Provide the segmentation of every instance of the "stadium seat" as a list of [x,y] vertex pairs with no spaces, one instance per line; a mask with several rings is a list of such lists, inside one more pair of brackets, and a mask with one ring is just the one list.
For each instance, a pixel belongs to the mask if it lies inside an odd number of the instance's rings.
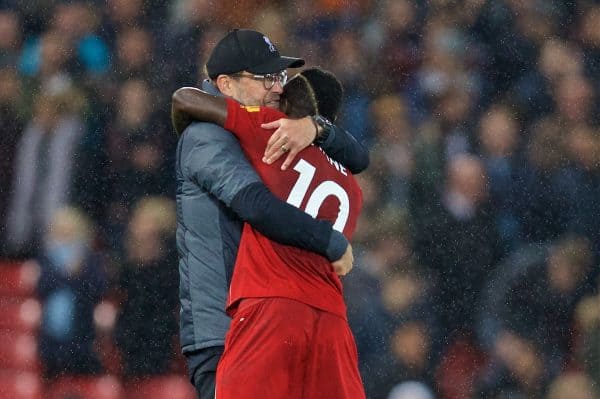
[[22,298],[34,295],[36,290],[40,274],[39,266],[33,260],[20,263],[0,263],[0,296],[7,297],[18,297]]
[[155,399],[197,399],[195,390],[187,378],[179,375],[167,375],[165,376],[159,376],[151,377],[127,384],[125,388],[127,399],[146,399],[150,398]]
[[121,385],[118,379],[113,376],[107,375],[94,377],[92,376],[70,376],[60,378],[50,385],[44,396],[45,399],[63,399],[71,395],[75,397],[80,397],[84,399],[124,399]]
[[29,333],[6,331],[0,334],[0,368],[6,369],[39,372],[40,368],[40,364],[38,356],[37,343],[35,336]]
[[0,397],[4,399],[42,399],[42,383],[38,374],[29,372],[18,372],[2,370],[0,373]]
[[23,300],[24,299],[4,299],[0,298],[0,322],[0,329],[27,332],[36,332],[40,324],[41,316],[41,304],[35,299],[31,298]]

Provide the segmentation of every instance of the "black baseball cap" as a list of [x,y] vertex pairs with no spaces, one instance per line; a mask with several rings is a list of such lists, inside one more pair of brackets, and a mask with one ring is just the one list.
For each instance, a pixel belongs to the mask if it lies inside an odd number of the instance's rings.
[[246,71],[258,74],[265,74],[278,72],[287,68],[297,68],[302,66],[306,63],[303,59],[285,56],[281,56],[279,52],[275,46],[266,35],[253,30],[239,29],[234,29],[225,36],[214,48],[207,62],[206,67],[208,75],[212,80],[222,74],[232,74],[237,72]]

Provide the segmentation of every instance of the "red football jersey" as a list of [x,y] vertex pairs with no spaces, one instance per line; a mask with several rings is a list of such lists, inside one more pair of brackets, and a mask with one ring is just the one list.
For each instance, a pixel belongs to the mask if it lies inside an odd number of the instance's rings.
[[[339,163],[331,159],[317,146],[310,146],[298,154],[291,167],[283,172],[280,167],[285,157],[281,157],[276,163],[269,165],[261,161],[266,145],[273,131],[262,129],[260,124],[287,117],[275,109],[253,106],[243,106],[228,98],[228,113],[225,128],[236,135],[245,154],[267,187],[278,197],[299,208],[314,217],[331,221],[335,229],[341,232],[350,240],[355,229],[362,203],[362,193],[354,177]],[[246,298],[267,297],[285,297],[346,317],[346,308],[343,298],[341,282],[327,258],[311,252],[271,241],[245,223],[233,275],[227,309],[232,310],[240,299]]]

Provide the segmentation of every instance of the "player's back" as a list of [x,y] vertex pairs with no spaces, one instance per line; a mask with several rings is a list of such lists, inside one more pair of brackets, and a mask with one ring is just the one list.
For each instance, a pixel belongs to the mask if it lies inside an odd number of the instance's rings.
[[[315,217],[331,221],[335,229],[342,232],[349,240],[355,229],[362,202],[362,195],[354,176],[341,165],[328,157],[319,147],[311,146],[299,153],[290,168],[285,171],[279,170],[284,158],[269,166],[262,162],[262,152],[272,132],[260,128],[260,124],[285,116],[279,112],[265,109],[255,112],[230,107],[228,109],[228,122],[225,127],[235,133],[240,140],[243,149],[263,181],[275,195]],[[325,257],[300,249],[276,243],[268,239],[248,225],[245,224],[230,291],[230,304],[235,304],[240,298],[257,297],[288,297],[345,317],[345,310],[340,279],[335,273],[330,263]]]

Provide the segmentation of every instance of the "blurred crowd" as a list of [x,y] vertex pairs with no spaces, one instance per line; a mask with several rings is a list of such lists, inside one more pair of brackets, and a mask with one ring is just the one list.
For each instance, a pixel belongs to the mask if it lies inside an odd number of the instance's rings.
[[355,242],[356,267],[344,280],[350,322],[358,344],[361,371],[369,399],[491,398],[600,399],[600,89],[600,3],[592,0],[243,0],[74,0],[0,1],[0,223],[1,252],[4,258],[37,258],[42,270],[38,293],[44,307],[39,349],[48,376],[107,372],[105,357],[98,353],[94,309],[103,299],[111,298],[119,312],[110,336],[120,354],[120,371],[125,378],[170,372],[176,351],[178,292],[173,163],[176,140],[170,125],[170,95],[177,87],[198,85],[211,46],[232,27],[254,28],[268,35],[284,54],[304,57],[310,66],[318,65],[335,72],[345,86],[345,109],[339,123],[371,148],[371,167],[358,177],[366,200]]

